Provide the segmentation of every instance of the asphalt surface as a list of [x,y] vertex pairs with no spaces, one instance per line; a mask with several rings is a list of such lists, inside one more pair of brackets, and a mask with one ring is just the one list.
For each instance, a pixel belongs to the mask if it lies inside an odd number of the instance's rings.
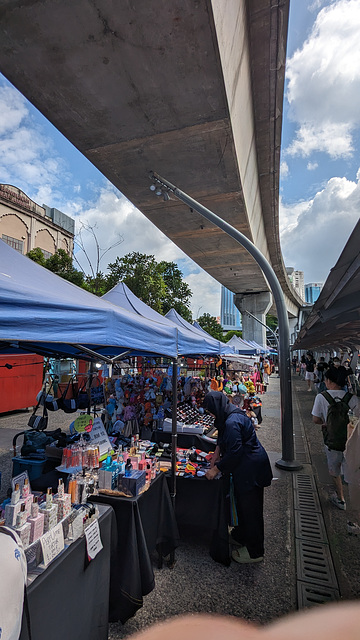
[[[281,458],[281,447],[279,377],[271,376],[267,394],[262,395],[263,407],[263,422],[258,432],[259,438],[266,449],[273,465],[274,479],[271,486],[265,490],[265,557],[263,563],[252,565],[239,565],[234,562],[227,568],[215,562],[210,558],[207,545],[198,540],[184,539],[176,552],[176,564],[171,570],[167,565],[160,571],[154,563],[155,589],[144,598],[144,606],[126,624],[114,623],[110,625],[109,640],[118,640],[145,628],[151,624],[183,613],[215,613],[240,617],[262,624],[297,609],[296,572],[292,472],[278,470],[274,463]],[[315,478],[337,578],[342,599],[355,599],[360,597],[360,568],[359,539],[348,535],[346,529],[346,512],[340,511],[328,501],[332,489],[331,480],[328,475],[320,428],[311,421],[311,410],[315,394],[307,392],[305,382],[293,376],[293,395],[294,423],[300,424],[310,451],[310,470]],[[4,498],[11,477],[12,439],[14,434],[26,428],[30,414],[25,412],[4,415],[0,417],[0,469],[2,473],[0,500]],[[72,420],[71,416],[59,411],[50,415],[49,429],[66,428]]]

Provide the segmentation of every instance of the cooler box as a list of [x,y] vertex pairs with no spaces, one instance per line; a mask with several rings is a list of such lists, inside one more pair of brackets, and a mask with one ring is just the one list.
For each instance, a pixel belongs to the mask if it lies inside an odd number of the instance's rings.
[[12,457],[13,465],[12,478],[20,474],[26,470],[28,471],[29,479],[30,481],[36,479],[42,475],[43,470],[46,460],[35,460],[17,457]]

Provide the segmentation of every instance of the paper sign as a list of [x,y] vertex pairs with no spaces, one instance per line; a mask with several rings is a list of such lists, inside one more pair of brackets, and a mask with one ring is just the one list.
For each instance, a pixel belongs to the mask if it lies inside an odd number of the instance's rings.
[[85,414],[77,417],[74,422],[74,427],[75,431],[79,433],[83,433],[85,432],[90,433],[93,427],[93,423],[94,419],[91,415]]
[[44,565],[46,566],[59,555],[64,548],[63,528],[61,523],[60,523],[47,532],[40,538],[43,554]]
[[94,418],[94,420],[91,432],[90,431],[89,436],[90,444],[99,447],[100,460],[105,459],[110,448],[112,452],[112,447],[107,434],[106,430],[100,417]]
[[[25,478],[29,479],[28,471],[26,469],[25,471],[13,478],[11,482],[13,492],[15,489],[15,485],[19,483],[20,494],[22,494]],[[29,481],[29,488],[31,493],[30,483]]]
[[98,520],[94,518],[93,522],[86,527],[84,531],[86,539],[87,547],[87,555],[90,560],[94,559],[98,553],[102,550],[103,546],[101,540],[99,525]]

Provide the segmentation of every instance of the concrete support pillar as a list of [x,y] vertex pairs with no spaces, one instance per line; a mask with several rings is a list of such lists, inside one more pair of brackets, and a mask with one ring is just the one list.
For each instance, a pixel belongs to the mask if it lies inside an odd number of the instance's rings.
[[[255,294],[236,294],[234,297],[234,301],[236,306],[242,314],[242,334],[244,340],[253,340],[262,346],[266,346],[266,329],[261,323],[266,324],[266,315],[271,307],[273,302],[273,298],[271,292],[262,292]],[[254,319],[246,314],[247,310],[261,322],[258,322]]]
[[298,324],[298,318],[296,317],[292,318],[289,318],[289,324],[290,338],[290,342],[291,346],[295,342],[297,335],[296,328]]

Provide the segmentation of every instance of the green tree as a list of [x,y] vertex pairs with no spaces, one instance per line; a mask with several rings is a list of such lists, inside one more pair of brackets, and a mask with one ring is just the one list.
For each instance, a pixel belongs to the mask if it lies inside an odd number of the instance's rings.
[[223,341],[227,343],[234,335],[238,337],[242,338],[242,331],[240,330],[229,330],[225,335],[223,339]]
[[84,274],[74,268],[71,257],[62,249],[58,249],[55,254],[46,259],[40,249],[36,248],[28,252],[27,256],[34,261],[50,270],[54,273],[80,287],[84,287]]
[[85,282],[84,287],[90,292],[98,296],[102,296],[109,290],[107,277],[101,272],[99,272],[94,277],[89,275],[85,276]]
[[267,314],[266,319],[266,325],[275,332],[276,327],[277,329],[278,324],[278,320],[277,316],[271,314]]
[[125,283],[135,295],[159,313],[163,313],[162,301],[165,295],[166,287],[159,265],[156,261],[154,256],[150,255],[142,254],[138,252],[132,252],[120,258],[118,257],[115,262],[108,265],[109,273],[107,279],[108,291],[120,281]]
[[221,326],[217,321],[215,317],[210,315],[209,313],[203,313],[197,320],[198,324],[208,333],[215,338],[222,341],[223,339],[223,330]]
[[183,274],[174,262],[161,261],[159,264],[159,268],[165,284],[165,293],[162,299],[162,308],[164,315],[173,307],[183,318],[189,322],[192,322],[192,315],[189,306],[192,293],[190,288],[187,283],[183,281]]
[[26,254],[30,259],[44,267],[46,266],[46,260],[42,251],[40,248],[35,248],[31,250]]

